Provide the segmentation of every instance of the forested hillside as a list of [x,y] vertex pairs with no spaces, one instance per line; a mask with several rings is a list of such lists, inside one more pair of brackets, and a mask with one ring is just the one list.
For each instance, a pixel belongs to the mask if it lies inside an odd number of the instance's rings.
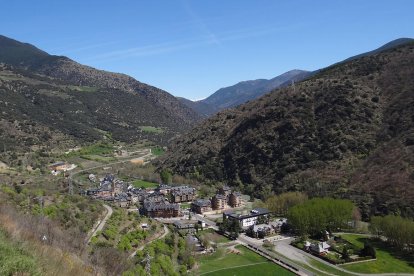
[[[1,110],[0,127],[0,143],[2,152],[26,151],[31,147],[51,147],[62,142],[76,144],[99,140],[105,137],[122,141],[133,141],[141,139],[147,139],[160,143],[164,143],[173,136],[191,128],[199,117],[194,111],[182,104],[174,97],[166,92],[154,87],[141,83],[126,75],[103,71],[79,64],[65,57],[49,55],[33,46],[0,36],[0,104]],[[158,128],[157,132],[145,131],[147,126]]]
[[233,110],[224,111],[204,122],[187,135],[174,142],[171,151],[163,159],[159,166],[184,175],[200,176],[212,181],[223,181],[239,187],[245,191],[256,196],[265,197],[270,191],[279,192],[294,190],[306,191],[310,196],[322,196],[327,195],[351,198],[359,202],[364,215],[394,212],[414,216],[414,118],[414,43],[410,43],[383,52],[359,58],[327,68],[310,78],[293,86],[274,91],[257,100],[241,106]]

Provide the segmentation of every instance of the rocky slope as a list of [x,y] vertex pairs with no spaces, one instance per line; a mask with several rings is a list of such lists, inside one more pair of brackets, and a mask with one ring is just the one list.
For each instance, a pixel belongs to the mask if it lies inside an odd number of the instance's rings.
[[233,109],[221,112],[204,122],[187,135],[177,140],[169,153],[160,162],[160,168],[167,168],[184,175],[202,176],[213,181],[223,181],[239,187],[248,193],[264,197],[271,191],[303,190],[312,196],[330,195],[353,198],[359,203],[365,215],[376,213],[398,212],[414,216],[414,107],[414,43],[409,43],[379,53],[358,58],[326,68],[310,78],[291,87],[276,90],[256,100]]
[[[126,75],[108,72],[82,65],[66,57],[49,55],[33,46],[0,36],[0,104],[2,113],[0,123],[0,142],[5,148],[10,150],[40,145],[45,141],[60,143],[59,141],[72,140],[82,142],[102,139],[103,135],[109,136],[122,141],[131,141],[144,138],[163,143],[175,135],[191,128],[200,117],[194,111],[182,104],[173,96],[166,92],[138,81]],[[152,126],[162,129],[162,133],[141,131],[143,126]]]

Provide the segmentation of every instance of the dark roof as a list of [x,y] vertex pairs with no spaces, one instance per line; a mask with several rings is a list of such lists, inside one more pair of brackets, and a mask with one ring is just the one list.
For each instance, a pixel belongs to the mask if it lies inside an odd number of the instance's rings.
[[167,202],[163,201],[159,202],[154,202],[145,200],[144,203],[144,207],[147,211],[166,210],[171,210],[171,209],[175,210],[179,210],[179,205],[177,204]]
[[223,186],[222,189],[223,191],[230,190],[231,190],[231,187],[227,186]]
[[172,188],[172,190],[171,194],[175,196],[175,195],[179,195],[192,194],[195,192],[195,189],[187,186],[179,186],[181,187],[176,187]]
[[260,216],[261,215],[265,215],[270,213],[271,212],[267,209],[263,208],[256,208],[252,210],[251,210],[250,214],[243,215],[229,212],[224,212],[225,215],[236,219],[243,219]]
[[157,190],[169,189],[173,188],[169,185],[165,184],[159,184],[157,188]]
[[211,201],[208,199],[198,199],[193,202],[191,203],[193,204],[200,207],[206,207],[211,206]]
[[243,195],[239,192],[234,192],[233,190],[232,194],[236,196],[240,196]]
[[216,194],[214,197],[218,199],[224,199],[225,201],[226,198],[227,197],[221,194]]
[[180,220],[176,221],[173,224],[175,227],[181,229],[194,228],[195,224],[197,224],[197,221],[178,221]]

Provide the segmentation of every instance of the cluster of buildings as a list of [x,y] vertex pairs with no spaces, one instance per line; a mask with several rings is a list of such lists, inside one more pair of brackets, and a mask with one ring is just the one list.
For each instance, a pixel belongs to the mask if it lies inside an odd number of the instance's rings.
[[[181,215],[180,210],[179,203],[192,201],[196,195],[195,189],[188,186],[172,186],[161,184],[155,189],[134,188],[130,184],[116,178],[112,175],[107,175],[102,179],[100,179],[99,186],[98,188],[89,189],[85,191],[85,194],[93,198],[103,200],[118,206],[121,207],[140,206],[139,210],[141,214],[151,217],[165,217],[163,218],[177,217]],[[95,182],[96,177],[92,175],[88,175],[91,182]]]
[[[85,194],[93,198],[103,200],[123,208],[129,207],[137,204],[139,200],[138,195],[131,190],[132,187],[123,181],[115,178],[113,175],[106,175],[102,180],[100,178],[99,187],[86,190]],[[89,180],[95,179],[95,176],[89,175]]]
[[201,214],[214,210],[224,210],[228,208],[236,208],[242,206],[242,196],[240,192],[232,191],[230,187],[225,186],[220,188],[216,194],[210,199],[198,199],[192,202],[191,206],[191,210],[196,213]]
[[190,202],[195,199],[196,195],[196,190],[192,187],[181,185],[183,186],[173,186],[162,184],[161,183],[155,191],[143,197],[142,204],[140,209],[140,213],[149,217],[161,217],[166,218],[177,217],[181,215],[179,203]]

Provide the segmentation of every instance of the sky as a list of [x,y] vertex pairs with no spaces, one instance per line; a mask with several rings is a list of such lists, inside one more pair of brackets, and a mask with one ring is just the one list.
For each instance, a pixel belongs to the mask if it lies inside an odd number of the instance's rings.
[[293,69],[313,70],[322,68],[357,54],[375,49],[392,40],[402,37],[414,37],[414,1],[408,0],[346,0],[287,0],[283,1],[269,0],[151,0],[120,0],[116,1],[102,0],[72,0],[68,1],[44,0],[40,1],[26,0],[0,1],[0,34],[23,42],[27,42],[51,54],[67,56],[80,63],[104,70],[128,74],[140,81],[160,88],[174,95],[195,100],[205,98],[220,88],[236,84],[241,81],[263,78],[269,79]]

